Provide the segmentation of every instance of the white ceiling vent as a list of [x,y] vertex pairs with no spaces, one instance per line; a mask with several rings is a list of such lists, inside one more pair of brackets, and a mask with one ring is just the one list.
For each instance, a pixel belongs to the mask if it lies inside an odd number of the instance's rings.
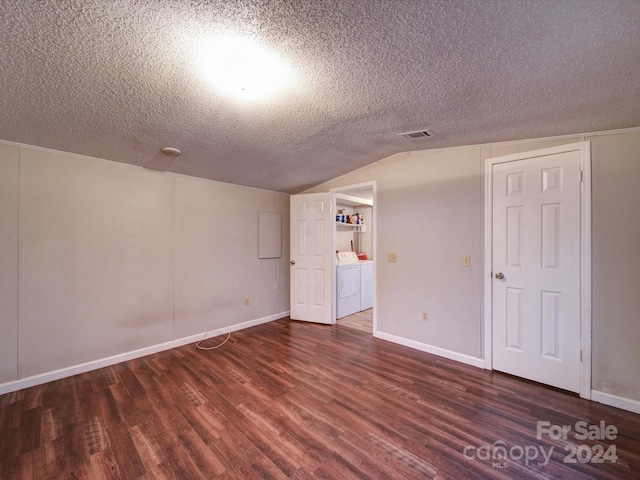
[[402,133],[398,134],[398,135],[407,139],[416,139],[428,137],[431,137],[431,133],[426,130],[419,130],[421,131],[417,131]]

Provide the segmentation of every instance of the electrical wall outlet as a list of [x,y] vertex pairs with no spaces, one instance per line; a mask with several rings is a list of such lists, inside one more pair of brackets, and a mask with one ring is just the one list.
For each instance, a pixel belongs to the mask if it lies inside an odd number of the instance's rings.
[[422,312],[422,321],[424,322],[428,322],[429,318],[428,316],[428,312]]
[[388,253],[388,262],[394,263],[397,262],[397,254],[395,253]]
[[465,267],[470,267],[471,265],[471,257],[468,255],[464,255],[462,261],[462,266]]
[[251,305],[250,304],[250,297],[245,297],[244,301],[244,305],[247,306]]

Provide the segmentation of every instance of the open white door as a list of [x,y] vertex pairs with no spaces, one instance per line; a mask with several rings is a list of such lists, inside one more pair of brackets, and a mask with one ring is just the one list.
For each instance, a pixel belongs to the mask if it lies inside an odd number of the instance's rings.
[[290,206],[290,246],[291,252],[290,319],[329,324],[332,323],[332,274],[335,261],[332,244],[332,234],[334,226],[332,207],[332,197],[330,193],[291,195]]
[[581,380],[581,150],[553,154],[529,153],[493,165],[493,226],[493,286],[493,367],[497,370],[575,392],[580,392]]

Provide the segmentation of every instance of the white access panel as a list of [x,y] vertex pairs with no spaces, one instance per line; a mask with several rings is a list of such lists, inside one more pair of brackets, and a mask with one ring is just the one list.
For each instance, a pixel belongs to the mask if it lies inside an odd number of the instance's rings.
[[337,267],[337,318],[339,318],[359,312],[361,303],[360,294],[361,268],[359,264],[350,264],[346,265],[341,265]]

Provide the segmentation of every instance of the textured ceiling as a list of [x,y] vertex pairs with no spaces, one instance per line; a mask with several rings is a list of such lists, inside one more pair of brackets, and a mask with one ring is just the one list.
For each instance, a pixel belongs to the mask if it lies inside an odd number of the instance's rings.
[[[13,141],[244,185],[294,193],[400,151],[549,136],[640,126],[640,1],[506,0],[502,1],[330,0],[4,0],[0,2],[0,139]],[[249,103],[223,96],[206,83],[196,70],[196,54],[201,40],[222,31],[250,36],[279,52],[296,69],[296,85],[271,99]],[[396,134],[426,128],[434,134],[430,139],[406,140]],[[177,146],[184,154],[174,159],[158,153],[163,145]]]

